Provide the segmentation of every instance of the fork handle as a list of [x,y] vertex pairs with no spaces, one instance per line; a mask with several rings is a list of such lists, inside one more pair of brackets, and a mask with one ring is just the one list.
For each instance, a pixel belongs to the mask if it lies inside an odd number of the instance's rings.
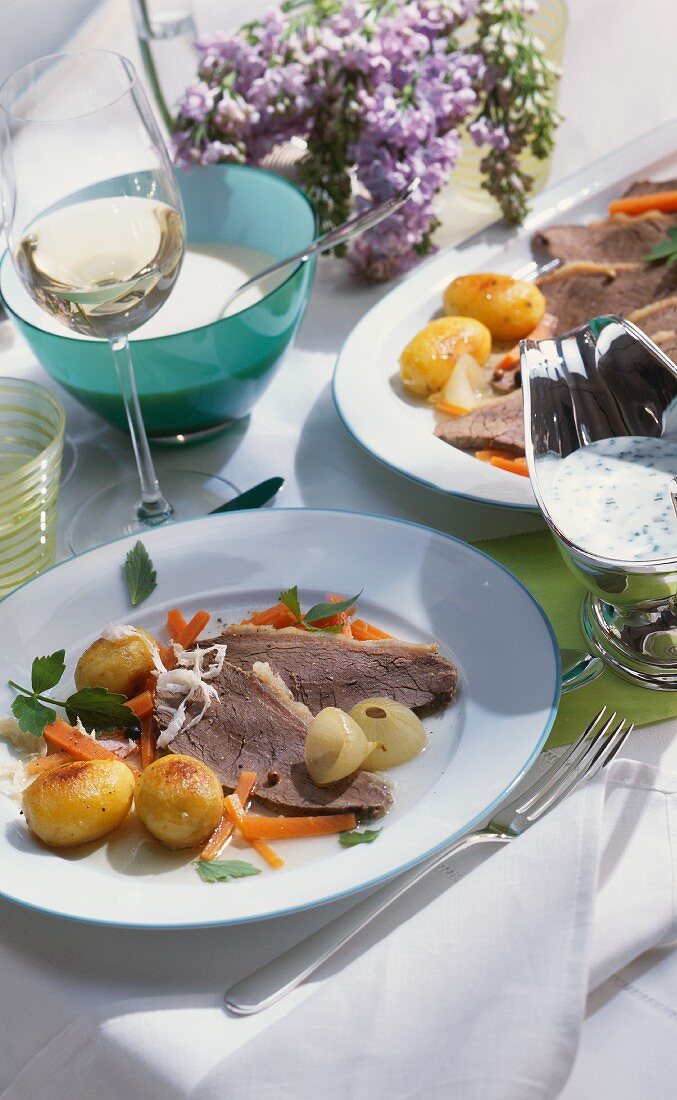
[[478,831],[464,835],[430,859],[400,875],[358,904],[255,972],[236,983],[227,990],[224,1000],[228,1009],[238,1015],[252,1015],[274,1004],[308,977],[356,934],[432,870],[446,861],[449,856],[477,843],[485,842],[502,843],[510,840],[509,836],[486,831]]

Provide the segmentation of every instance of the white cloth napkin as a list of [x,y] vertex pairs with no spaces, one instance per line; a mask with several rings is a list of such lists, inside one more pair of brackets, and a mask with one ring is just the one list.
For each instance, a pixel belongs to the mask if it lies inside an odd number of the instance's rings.
[[588,992],[644,953],[677,939],[677,775],[645,764],[619,760],[532,829],[456,882],[452,864],[401,901],[310,982],[267,1013],[247,1019],[232,1018],[224,1009],[222,987],[208,997],[111,1005],[96,1017],[73,1022],[21,1072],[2,1100],[61,1100],[139,1098],[146,1100],[255,1100],[268,1095],[278,1100],[387,1098],[452,1097],[456,1100],[528,1100],[559,1096],[574,1065]]

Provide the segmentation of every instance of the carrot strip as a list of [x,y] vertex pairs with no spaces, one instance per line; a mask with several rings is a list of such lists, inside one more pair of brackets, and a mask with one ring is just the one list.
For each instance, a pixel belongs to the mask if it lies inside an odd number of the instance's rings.
[[[235,829],[235,823],[228,815],[224,800],[224,813],[219,823],[209,838],[199,858],[206,861],[210,861],[214,859],[230,839]],[[247,804],[256,781],[256,773],[251,771],[243,771],[240,776],[234,793],[238,800],[241,809]]]
[[242,807],[245,806],[250,798],[256,782],[257,772],[244,770],[240,774],[234,793],[239,800]]
[[235,792],[224,799],[224,808],[234,825],[241,827],[245,817],[245,811],[237,793]]
[[277,853],[265,842],[261,840],[252,840],[251,843],[254,848],[266,861],[273,869],[278,869],[285,865],[285,860]]
[[293,612],[284,603],[277,603],[270,608],[254,613],[247,619],[243,620],[243,623],[259,626],[272,626],[279,629],[288,626],[292,626],[297,622]]
[[72,760],[72,756],[64,752],[59,751],[32,760],[27,764],[26,769],[27,773],[33,775],[38,775],[52,770]]
[[[356,828],[356,818],[354,814],[346,814],[288,817],[266,817],[244,812],[238,822],[246,840],[271,839],[278,839],[327,835],[343,831],[350,831]],[[231,804],[234,796],[230,796]]]
[[677,211],[677,190],[666,190],[668,191],[630,196],[613,200],[609,205],[609,214],[623,213],[630,215],[642,214],[650,210],[669,212]]
[[[527,334],[527,339],[536,340],[545,339],[554,333],[558,323],[556,318],[551,314],[545,313],[533,330]],[[520,361],[520,348],[518,343],[506,353],[496,366],[495,373],[500,375],[518,365]]]
[[393,636],[362,619],[355,619],[352,623],[352,637],[359,641],[386,639],[392,638]]
[[196,642],[198,638],[208,624],[210,617],[209,613],[205,611],[198,611],[189,622],[181,633],[180,637],[175,639],[183,648],[187,649]]
[[102,759],[121,759],[115,753],[107,749],[96,741],[59,718],[54,722],[46,726],[43,735],[45,740],[48,745],[66,753],[71,757],[79,760]]
[[474,452],[475,458],[485,462],[489,462],[494,458],[500,458],[511,462],[515,457],[512,452],[496,449],[483,449]]
[[509,472],[522,476],[529,477],[529,473],[526,461],[526,459],[518,457],[509,460],[504,458],[492,457],[490,460],[491,465]]
[[140,741],[141,763],[142,770],[149,766],[156,758],[156,736],[153,729],[152,718],[152,714],[147,714],[142,720],[142,729]]
[[232,836],[235,829],[234,823],[224,814],[209,838],[199,857],[202,861],[211,861],[215,859]]
[[187,626],[185,618],[179,610],[175,608],[167,611],[166,626],[169,637],[175,640],[179,638]]
[[450,402],[440,401],[435,404],[436,410],[446,415],[457,417],[463,416],[471,412],[471,409]]
[[153,698],[150,690],[146,690],[131,699],[127,700],[125,705],[129,707],[139,719],[143,719],[153,711]]

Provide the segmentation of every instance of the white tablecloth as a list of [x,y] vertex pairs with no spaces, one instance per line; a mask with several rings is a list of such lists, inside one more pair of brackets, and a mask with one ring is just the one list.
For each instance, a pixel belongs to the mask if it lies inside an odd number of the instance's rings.
[[[79,1016],[117,1017],[122,1012],[151,1009],[169,1013],[172,1008],[211,1006],[226,986],[350,905],[346,902],[305,915],[231,929],[159,934],[97,928],[60,922],[0,900],[0,1090],[8,1089],[22,1068]],[[385,470],[353,443],[334,411],[328,385],[337,350],[356,321],[385,291],[351,285],[341,264],[323,260],[310,307],[296,343],[280,373],[252,416],[216,440],[186,452],[158,451],[158,469],[184,464],[224,474],[243,489],[275,473],[287,479],[280,504],[358,509],[401,516],[471,539],[507,534],[539,525],[536,518],[440,497]],[[557,179],[674,115],[674,0],[621,0],[569,0],[570,20],[560,101],[567,118],[561,129],[551,179]],[[677,1077],[677,954],[666,949],[644,957],[604,984],[591,998],[579,1056],[563,1096],[568,1100],[674,1097]],[[68,427],[62,518],[97,484],[133,472],[126,439],[65,397]],[[114,0],[91,19],[84,33],[88,42],[133,53],[130,17],[124,0]],[[677,722],[642,730],[634,740],[630,755],[677,771]],[[8,325],[0,325],[0,373],[28,375],[51,384]],[[458,241],[488,221],[486,210],[446,196],[443,243]],[[199,1078],[198,1065],[186,1065],[184,1079],[166,1082],[167,1098],[191,1095],[185,1082]],[[633,1044],[633,1029],[641,1019],[652,1038],[650,1051]],[[401,1091],[390,1091],[393,1100],[419,1092],[402,1066]],[[251,11],[249,4],[228,5],[228,19]],[[264,1017],[237,1022],[254,1036]],[[126,1048],[123,1057],[143,1059],[143,1051]],[[300,1001],[316,988],[310,985],[294,994]],[[39,1099],[20,1090],[11,1094],[24,1100]],[[307,1096],[319,1091],[309,1082]],[[171,1026],[162,1041],[171,1042]]]

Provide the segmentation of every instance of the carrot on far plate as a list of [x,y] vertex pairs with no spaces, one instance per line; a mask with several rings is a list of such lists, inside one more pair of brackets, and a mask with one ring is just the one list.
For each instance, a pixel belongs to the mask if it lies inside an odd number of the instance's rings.
[[663,212],[677,212],[677,189],[659,192],[627,196],[611,201],[608,208],[611,215],[621,213],[632,215],[642,214],[652,210]]

